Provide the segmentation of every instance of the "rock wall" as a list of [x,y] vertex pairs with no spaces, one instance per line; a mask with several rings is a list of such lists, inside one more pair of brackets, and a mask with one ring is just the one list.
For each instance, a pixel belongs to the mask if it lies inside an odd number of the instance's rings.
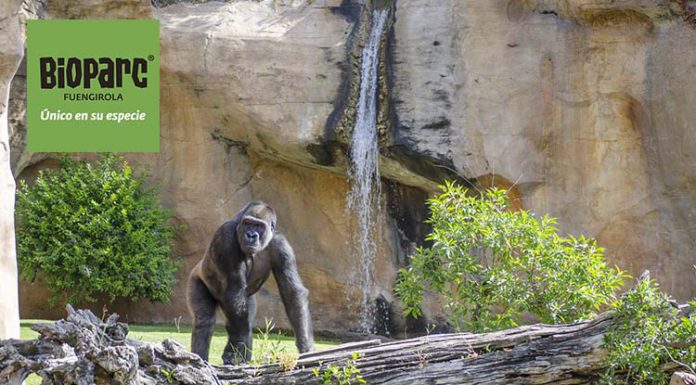
[[[397,268],[426,232],[424,199],[443,178],[457,178],[474,186],[496,185],[510,189],[520,207],[558,217],[561,231],[597,237],[612,261],[633,274],[647,268],[680,301],[695,296],[694,274],[696,229],[689,223],[696,210],[695,137],[691,128],[696,118],[696,72],[692,68],[696,31],[688,21],[689,3],[644,1],[400,0],[393,2],[391,27],[384,38],[380,101],[380,132],[383,209],[379,228],[374,295],[392,303],[391,289]],[[277,208],[280,226],[296,249],[301,274],[308,287],[317,330],[340,332],[357,328],[356,300],[359,292],[350,279],[359,261],[350,246],[355,224],[345,206],[347,190],[347,148],[361,42],[370,12],[357,2],[332,0],[301,1],[250,1],[182,3],[152,8],[148,0],[91,0],[78,7],[59,0],[46,0],[42,18],[156,17],[161,23],[161,152],[157,154],[127,154],[128,159],[163,184],[162,202],[174,211],[176,221],[188,227],[177,239],[177,253],[185,262],[179,273],[179,282],[170,304],[118,303],[112,307],[128,321],[171,322],[180,315],[187,321],[184,288],[188,269],[200,258],[213,231],[250,199],[264,199]],[[51,154],[28,154],[23,151],[22,129],[14,130],[14,175],[30,179],[37,169],[50,165]],[[40,283],[21,283],[22,317],[56,317],[62,310],[45,307],[45,292]],[[288,327],[273,283],[260,292],[258,324],[267,316]],[[21,122],[21,78],[16,78],[16,115]],[[402,329],[398,306],[393,302],[391,329]],[[434,304],[429,314],[439,314]]]
[[0,339],[13,338],[19,338],[19,316],[17,278],[17,269],[15,245],[14,216],[14,205],[15,183],[10,166],[10,144],[8,123],[9,107],[10,83],[22,57],[22,44],[21,1],[13,1],[0,4]]
[[[201,4],[177,4],[151,11],[161,22],[161,152],[157,154],[126,154],[138,169],[149,170],[154,182],[164,181],[161,193],[163,204],[174,211],[176,221],[187,227],[177,241],[177,253],[185,262],[178,275],[179,282],[169,304],[159,304],[119,302],[110,308],[130,321],[170,322],[179,317],[188,320],[185,298],[185,281],[190,269],[202,255],[215,229],[251,199],[264,199],[278,210],[280,230],[284,232],[295,248],[302,277],[311,291],[311,306],[317,331],[346,331],[357,328],[357,307],[348,299],[357,297],[359,289],[351,286],[350,273],[358,263],[350,248],[351,222],[345,208],[345,199],[349,186],[345,177],[345,165],[324,166],[317,164],[312,149],[321,145],[326,123],[341,92],[341,86],[351,69],[350,38],[363,8],[355,5],[316,1],[310,6],[286,6],[272,2],[212,2]],[[22,282],[22,317],[57,317],[63,310],[44,306],[46,295],[41,283]],[[269,282],[260,293],[258,323],[263,326],[265,317],[272,318],[282,327],[289,327],[274,282]],[[391,298],[389,287],[396,273],[389,228],[385,225],[377,276],[384,296]],[[19,177],[32,178],[38,168],[53,166],[44,155],[32,154],[14,164]],[[46,17],[98,17],[108,10],[91,8],[89,14],[72,7],[69,14],[47,10]],[[148,17],[148,13],[137,7],[135,12],[122,17]]]
[[[666,290],[683,300],[696,294],[694,282],[694,228],[689,222],[696,212],[693,190],[695,161],[689,154],[696,148],[693,131],[696,114],[691,106],[696,100],[696,93],[690,85],[696,80],[696,72],[691,70],[694,52],[683,48],[696,45],[696,30],[681,19],[686,11],[673,2],[671,7],[651,1],[466,1],[398,1],[394,31],[394,99],[397,134],[420,151],[450,160],[462,176],[515,183],[524,208],[558,217],[562,231],[593,236],[606,247],[611,260],[633,274],[649,267]],[[425,28],[422,21],[427,19],[436,28]]]

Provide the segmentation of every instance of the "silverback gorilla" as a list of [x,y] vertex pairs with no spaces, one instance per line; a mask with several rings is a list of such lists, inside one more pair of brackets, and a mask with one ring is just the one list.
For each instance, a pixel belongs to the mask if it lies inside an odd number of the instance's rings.
[[203,258],[192,270],[189,278],[188,303],[193,319],[191,351],[208,361],[210,343],[215,323],[216,310],[219,305],[226,318],[226,330],[229,338],[221,359],[226,364],[251,360],[252,340],[252,328],[256,310],[255,294],[273,272],[288,317],[296,337],[296,346],[301,354],[313,349],[313,335],[308,302],[308,290],[304,287],[297,270],[295,255],[290,245],[283,235],[275,231],[276,217],[274,209],[262,202],[257,201],[249,203],[231,219],[217,229]]

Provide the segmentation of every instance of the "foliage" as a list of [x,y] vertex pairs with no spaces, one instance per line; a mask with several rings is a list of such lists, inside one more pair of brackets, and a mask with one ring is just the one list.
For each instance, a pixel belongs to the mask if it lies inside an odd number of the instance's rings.
[[680,316],[680,312],[667,295],[659,291],[659,286],[654,282],[646,279],[638,282],[635,288],[621,297],[612,305],[615,321],[605,334],[604,343],[609,352],[607,359],[609,369],[602,377],[604,384],[660,385],[669,383],[669,374],[662,368],[665,363],[677,364],[681,370],[696,370],[696,314],[693,310],[696,302],[691,302],[692,312],[690,316]]
[[167,384],[176,384],[177,382],[174,376],[174,368],[168,370],[165,368],[161,368],[160,371],[164,376],[167,382]]
[[426,285],[444,297],[454,329],[480,332],[508,328],[519,324],[523,315],[531,313],[546,323],[570,322],[591,317],[600,306],[609,302],[614,291],[621,286],[624,275],[620,270],[609,268],[603,257],[603,250],[593,239],[558,236],[554,219],[547,216],[537,218],[527,210],[511,211],[505,191],[495,189],[487,190],[479,196],[471,196],[467,190],[453,183],[445,183],[440,195],[428,200],[431,216],[428,221],[434,230],[425,238],[433,244],[428,248],[418,248],[408,267],[400,270],[395,291],[405,305],[405,315],[417,317],[421,315],[421,306]]
[[362,356],[354,352],[352,356],[352,359],[348,360],[344,366],[333,364],[328,365],[325,369],[321,371],[317,368],[312,370],[315,377],[320,379],[323,385],[341,385],[368,384],[360,375],[360,370],[355,365],[355,361]]
[[159,206],[155,188],[145,188],[145,175],[135,176],[127,163],[113,155],[106,155],[94,163],[73,160],[66,156],[61,159],[61,168],[57,170],[42,170],[32,186],[20,181],[16,212],[18,225],[17,232],[20,271],[25,278],[33,280],[40,271],[48,287],[53,293],[53,301],[66,292],[70,302],[85,300],[94,301],[94,294],[105,294],[112,300],[116,297],[143,298],[158,302],[168,300],[178,265],[172,259],[172,244],[176,228],[167,222],[171,214]]
[[253,366],[258,366],[277,363],[286,371],[293,369],[299,357],[297,353],[287,352],[286,347],[282,340],[283,335],[279,332],[273,332],[275,325],[273,320],[265,319],[265,326],[263,330],[258,330],[256,340],[254,344],[252,359],[249,364]]

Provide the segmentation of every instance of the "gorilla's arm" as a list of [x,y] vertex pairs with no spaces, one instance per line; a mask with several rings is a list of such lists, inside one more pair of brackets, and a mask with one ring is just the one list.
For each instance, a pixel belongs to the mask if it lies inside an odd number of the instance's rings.
[[290,245],[284,237],[280,234],[276,234],[270,246],[272,253],[272,268],[286,312],[296,336],[296,344],[300,353],[311,351],[314,349],[314,343],[311,318],[309,308],[308,296],[309,292],[304,286],[298,273],[294,253]]

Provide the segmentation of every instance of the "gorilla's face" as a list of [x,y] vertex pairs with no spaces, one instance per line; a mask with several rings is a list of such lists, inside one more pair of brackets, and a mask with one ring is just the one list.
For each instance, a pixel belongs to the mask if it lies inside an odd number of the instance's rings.
[[240,223],[237,228],[237,235],[240,246],[243,252],[248,256],[255,254],[267,247],[273,237],[273,233],[275,229],[275,214],[271,211],[263,207],[259,210],[258,207],[250,207],[242,217]]

